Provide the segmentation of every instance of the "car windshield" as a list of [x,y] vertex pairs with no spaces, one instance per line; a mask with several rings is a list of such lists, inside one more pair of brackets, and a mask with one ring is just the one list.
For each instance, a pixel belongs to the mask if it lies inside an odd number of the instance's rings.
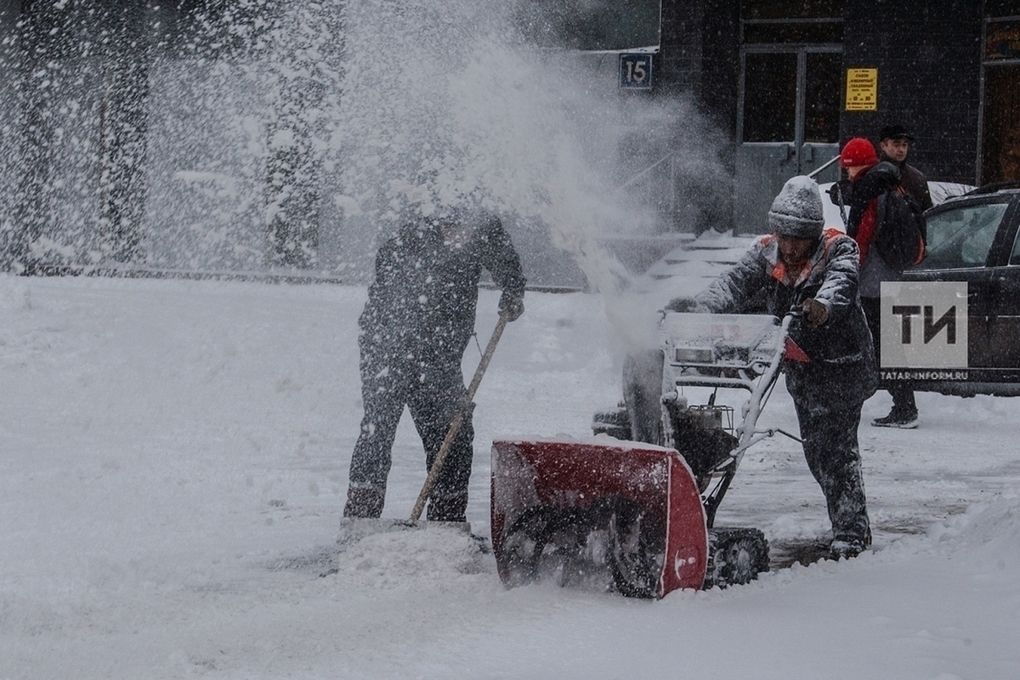
[[918,269],[964,268],[984,266],[1000,223],[1007,209],[1008,203],[989,203],[985,204],[963,206],[929,215],[927,221],[927,256]]

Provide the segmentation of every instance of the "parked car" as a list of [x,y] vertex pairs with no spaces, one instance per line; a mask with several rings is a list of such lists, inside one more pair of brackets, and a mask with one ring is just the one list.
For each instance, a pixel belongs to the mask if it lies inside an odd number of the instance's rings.
[[966,396],[981,394],[1020,396],[1020,213],[1020,182],[985,186],[936,206],[926,213],[928,238],[927,255],[923,262],[904,272],[903,280],[918,282],[966,282],[967,352],[967,369],[957,371],[931,371],[930,378],[915,382],[917,389]]
[[[966,284],[966,367],[950,371],[937,367],[885,372],[884,377],[897,376],[908,380],[919,390],[966,396],[981,394],[1020,397],[1020,233],[1020,183],[995,184],[977,188],[968,185],[937,182],[928,182],[935,206],[926,213],[928,241],[925,261],[904,272],[903,280],[909,282],[954,282]],[[828,196],[829,183],[821,187],[826,226],[843,227],[840,209]]]
[[[904,272],[903,280],[909,282],[954,282],[966,284],[966,300],[961,302],[966,308],[966,366],[950,371],[936,366],[884,373],[885,377],[896,376],[910,380],[917,390],[964,396],[983,394],[1020,397],[1020,233],[1020,183],[997,184],[976,188],[965,185],[929,182],[935,206],[926,213],[928,242],[925,260]],[[839,207],[833,204],[827,193],[829,184],[821,186],[827,226],[842,226]]]

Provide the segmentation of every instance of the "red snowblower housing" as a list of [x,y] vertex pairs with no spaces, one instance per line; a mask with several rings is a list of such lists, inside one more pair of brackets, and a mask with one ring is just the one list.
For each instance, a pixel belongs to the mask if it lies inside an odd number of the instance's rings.
[[509,586],[529,581],[544,572],[558,571],[561,579],[589,578],[591,565],[608,565],[613,584],[623,594],[641,597],[660,597],[677,588],[701,588],[705,576],[708,557],[708,542],[704,512],[698,489],[688,466],[675,450],[628,441],[616,443],[543,440],[519,441],[505,440],[492,443],[492,541],[500,576]]

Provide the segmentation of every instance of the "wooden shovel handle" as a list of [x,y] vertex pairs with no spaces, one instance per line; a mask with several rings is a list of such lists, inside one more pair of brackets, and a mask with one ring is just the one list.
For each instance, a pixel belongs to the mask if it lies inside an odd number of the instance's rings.
[[410,516],[409,522],[413,524],[419,520],[426,502],[434,487],[445,462],[448,452],[460,430],[467,415],[472,406],[473,399],[480,383],[508,321],[507,316],[501,312],[494,330],[468,388],[465,399],[451,423],[445,437],[426,478]]

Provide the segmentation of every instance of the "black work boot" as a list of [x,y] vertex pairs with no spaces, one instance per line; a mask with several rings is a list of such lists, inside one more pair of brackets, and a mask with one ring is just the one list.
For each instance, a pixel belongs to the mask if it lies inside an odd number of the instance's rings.
[[835,560],[844,559],[848,559],[856,557],[866,550],[871,544],[871,534],[869,529],[864,537],[858,536],[840,534],[833,538],[829,545],[830,558]]
[[881,418],[877,418],[872,421],[872,425],[876,427],[887,427],[903,429],[916,429],[918,425],[918,413],[916,409],[912,410],[901,410],[894,407],[887,416]]
[[384,505],[385,489],[372,486],[352,486],[348,488],[347,500],[343,512],[343,518],[376,518],[380,517]]
[[835,539],[830,542],[829,550],[831,559],[835,560],[844,559],[848,559],[856,557],[865,550],[864,542],[859,539]]

